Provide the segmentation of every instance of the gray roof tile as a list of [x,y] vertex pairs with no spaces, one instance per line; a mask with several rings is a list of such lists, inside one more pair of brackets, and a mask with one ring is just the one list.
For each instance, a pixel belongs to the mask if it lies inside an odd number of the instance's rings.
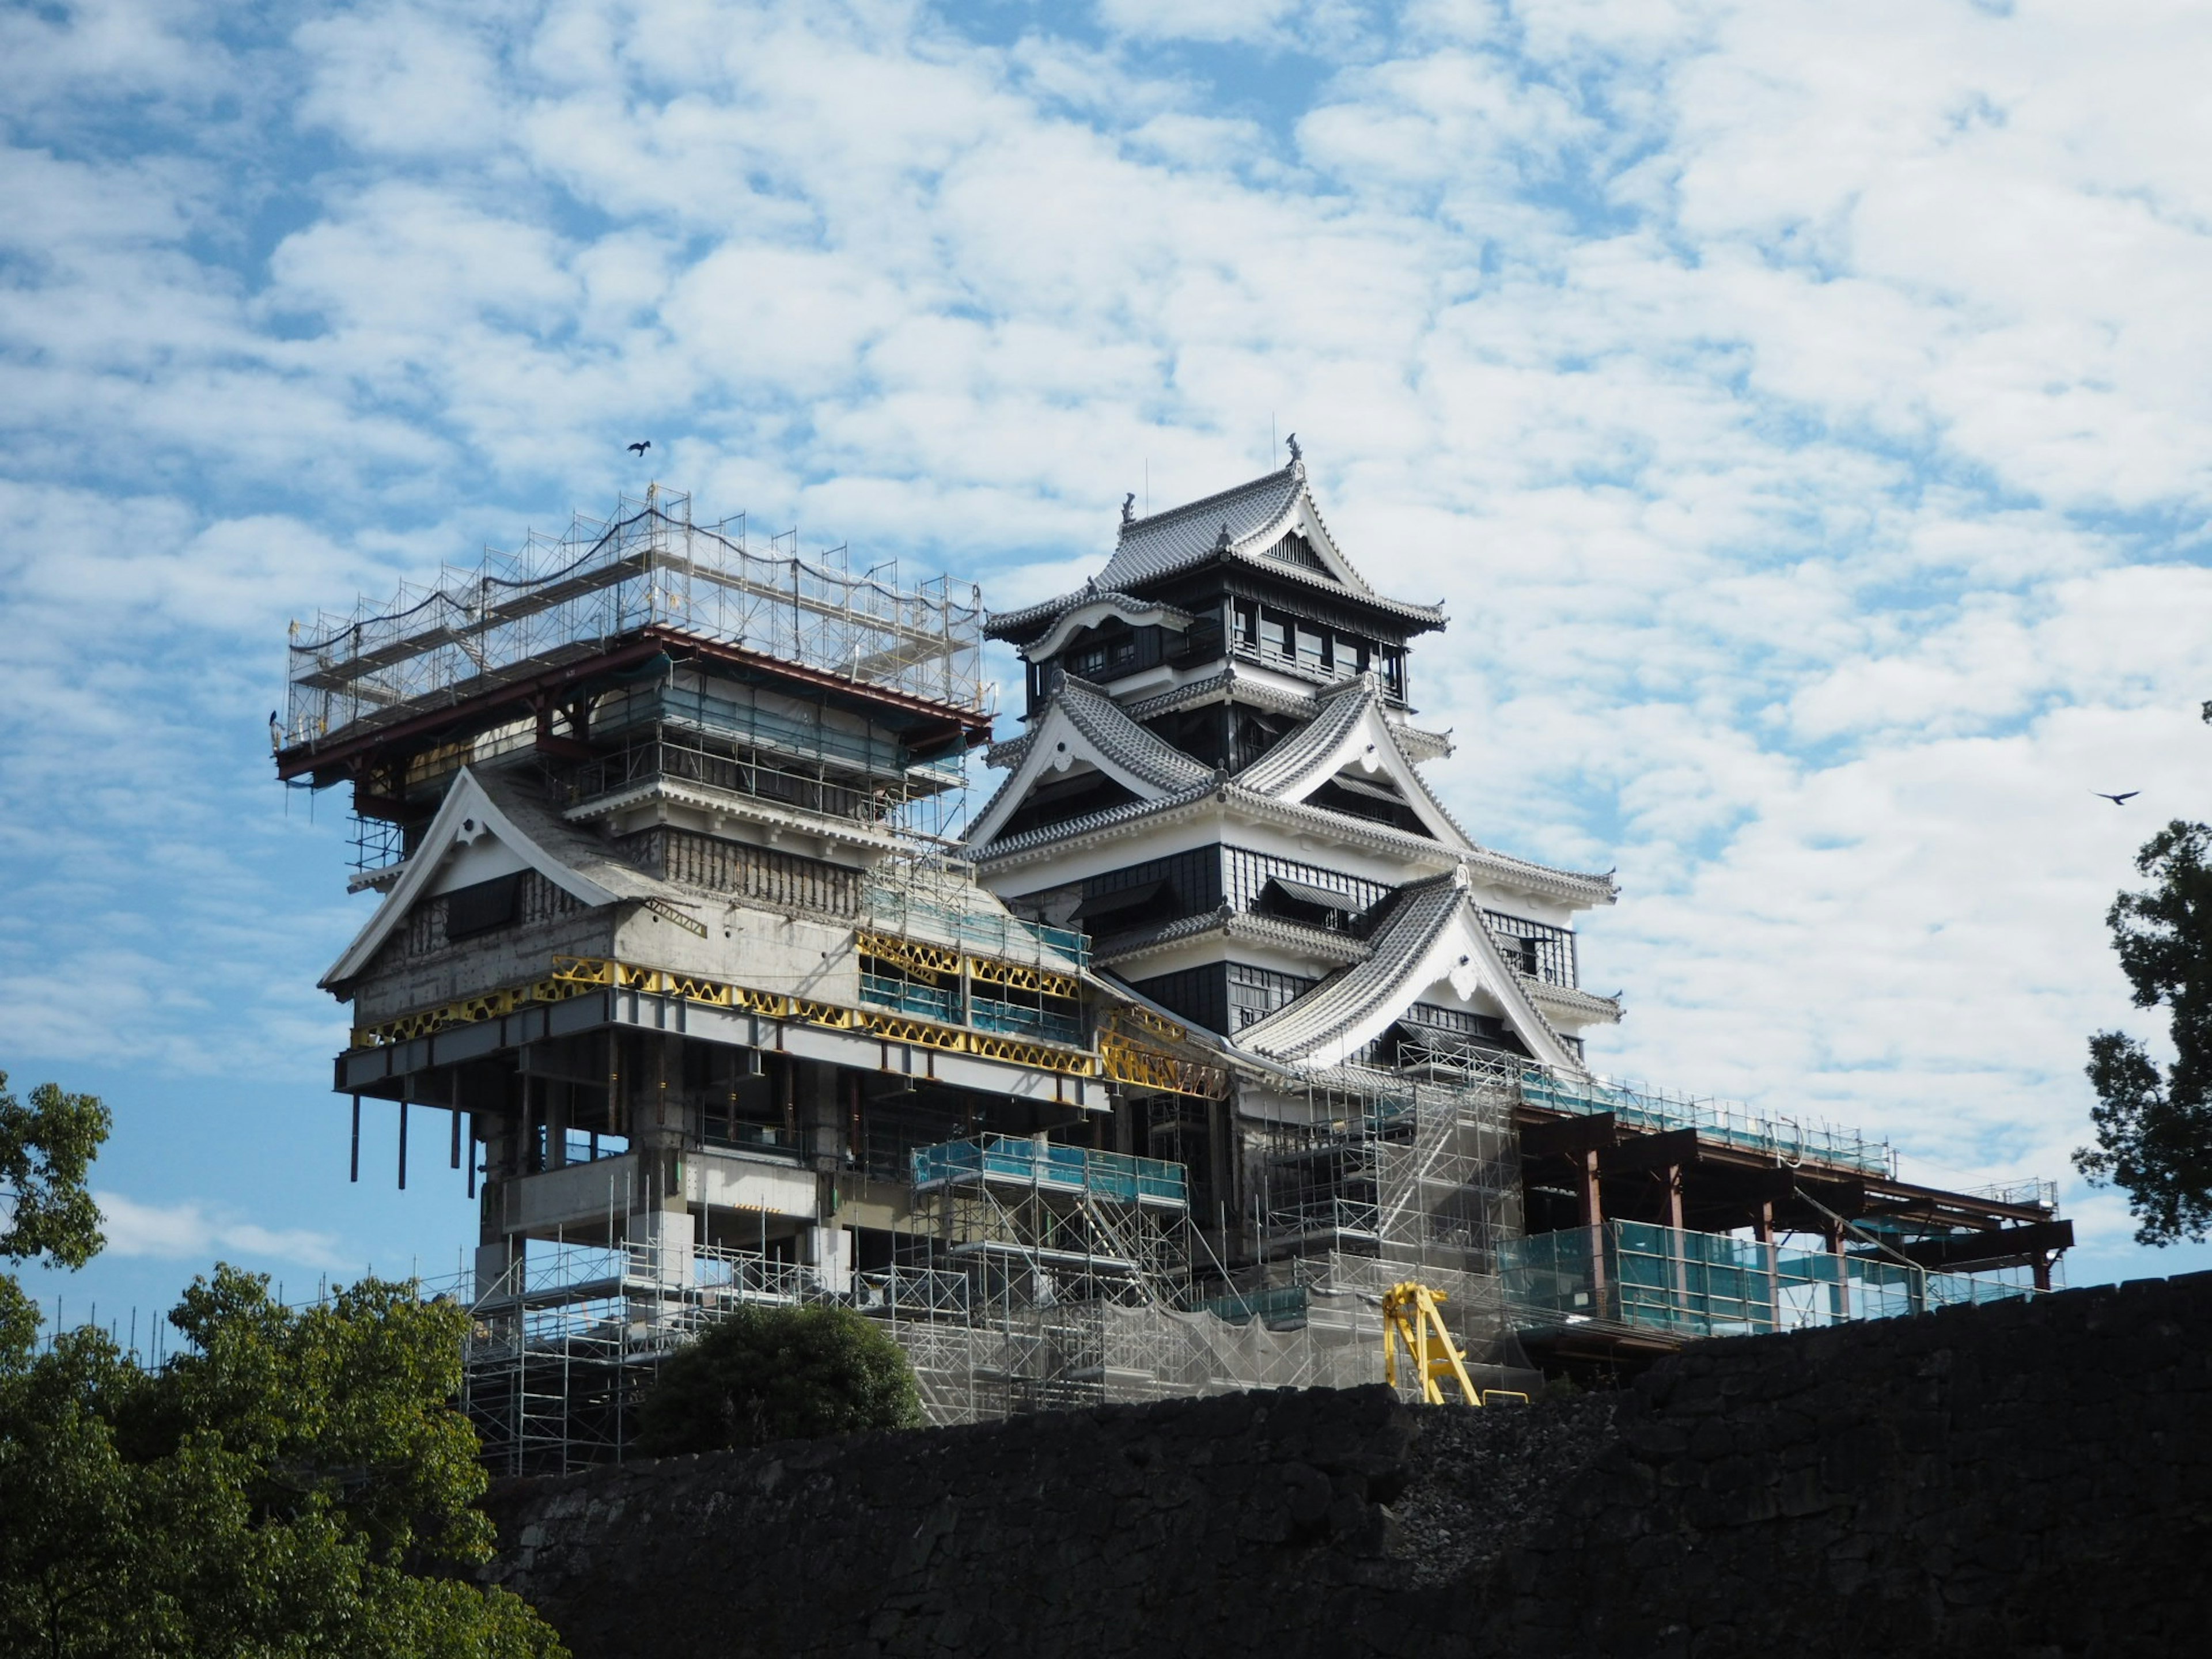
[[1272,794],[1290,785],[1358,724],[1370,705],[1379,698],[1379,690],[1370,676],[1350,682],[1320,698],[1315,716],[1235,775],[1238,785]]
[[[1449,875],[1401,887],[1394,909],[1370,940],[1370,955],[1237,1036],[1239,1044],[1283,1060],[1297,1060],[1316,1051],[1332,1037],[1391,1002],[1425,988],[1406,985],[1406,977],[1464,903],[1481,935],[1495,943],[1488,924],[1459,884]],[[1499,993],[1526,1024],[1544,1034],[1563,1056],[1572,1052],[1534,1000],[1526,978],[1504,965],[1501,954],[1498,964],[1505,970]]]
[[1389,1000],[1401,988],[1398,984],[1464,901],[1464,890],[1447,874],[1401,888],[1392,913],[1370,942],[1370,955],[1237,1036],[1239,1044],[1285,1059],[1299,1059]]
[[1348,593],[1412,619],[1441,624],[1442,608],[1389,599],[1377,593],[1346,560],[1344,567],[1351,580],[1269,556],[1308,486],[1304,464],[1294,464],[1195,501],[1122,524],[1115,554],[1088,588],[989,618],[986,632],[1001,638],[1048,623],[1071,606],[1102,592],[1123,591],[1202,563],[1219,555],[1328,591]]
[[[1157,788],[1180,793],[1202,791],[1216,781],[1212,769],[1189,757],[1133,721],[1098,687],[1074,677],[1064,675],[1046,707],[1031,719],[1030,731],[1012,758],[1014,768],[972,820],[985,823],[1018,781],[1021,767],[1054,707],[1063,711],[1079,732],[1125,769]],[[1091,827],[1103,814],[1092,813],[1063,824],[1048,826],[974,848],[978,855],[1035,844],[1035,838],[1060,833],[1079,833],[1076,826]],[[1150,802],[1122,803],[1123,807],[1149,805]]]
[[1085,737],[1129,770],[1162,789],[1176,789],[1212,781],[1214,770],[1177,750],[1132,720],[1098,687],[1072,676],[1063,676],[1053,696]]

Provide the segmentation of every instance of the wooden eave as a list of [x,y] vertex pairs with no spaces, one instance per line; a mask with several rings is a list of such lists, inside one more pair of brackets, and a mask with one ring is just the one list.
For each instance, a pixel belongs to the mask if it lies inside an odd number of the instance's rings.
[[1827,1209],[1854,1222],[1909,1218],[1936,1237],[1991,1233],[2002,1228],[2045,1224],[2051,1218],[2040,1206],[2014,1204],[1901,1182],[1849,1164],[1808,1158],[1796,1168],[1777,1166],[1771,1154],[1684,1129],[1647,1133],[1610,1128],[1604,1115],[1565,1114],[1522,1103],[1515,1117],[1529,1154],[1524,1161],[1524,1179],[1547,1188],[1555,1184],[1543,1178],[1544,1164],[1578,1145],[1600,1152],[1600,1177],[1611,1182],[1650,1172],[1653,1154],[1671,1153],[1662,1163],[1679,1163],[1685,1170],[1685,1223],[1696,1231],[1700,1219],[1717,1224],[1758,1202],[1774,1203],[1778,1224],[1791,1231],[1818,1231],[1826,1218],[1795,1198],[1796,1188],[1805,1188]]
[[1280,574],[1245,557],[1220,558],[1135,584],[1131,591],[1201,616],[1217,611],[1222,598],[1243,599],[1283,608],[1401,647],[1419,634],[1441,629],[1446,623],[1409,616],[1393,605],[1379,604],[1325,580],[1303,579],[1286,568]]

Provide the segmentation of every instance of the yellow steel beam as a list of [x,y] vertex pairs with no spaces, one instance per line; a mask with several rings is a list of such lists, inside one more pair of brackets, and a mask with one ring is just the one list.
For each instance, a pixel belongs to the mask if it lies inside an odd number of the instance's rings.
[[822,1028],[868,1032],[886,1039],[951,1053],[963,1053],[1070,1076],[1095,1076],[1100,1073],[1100,1057],[1085,1050],[968,1030],[879,1010],[858,1009],[606,958],[555,957],[552,975],[526,985],[500,989],[352,1030],[352,1046],[358,1048],[388,1045],[515,1012],[533,1004],[561,1001],[602,988],[629,989],[713,1006],[744,1010],[774,1019],[799,1021]]
[[1465,1404],[1478,1407],[1486,1402],[1465,1370],[1462,1352],[1456,1346],[1442,1319],[1438,1304],[1447,1297],[1414,1281],[1401,1281],[1386,1291],[1382,1302],[1385,1382],[1395,1389],[1398,1384],[1397,1347],[1401,1342],[1427,1403],[1437,1405],[1447,1403],[1441,1385],[1445,1379],[1455,1382]]
[[855,933],[855,946],[860,951],[929,975],[957,975],[962,957],[957,950],[904,937],[862,930]]
[[1032,967],[990,958],[971,957],[968,960],[968,969],[971,979],[1067,999],[1079,999],[1081,991],[1077,979]]
[[1134,1042],[1110,1030],[1099,1033],[1098,1050],[1104,1074],[1113,1081],[1207,1099],[1225,1099],[1229,1091],[1229,1076],[1224,1068],[1184,1059]]

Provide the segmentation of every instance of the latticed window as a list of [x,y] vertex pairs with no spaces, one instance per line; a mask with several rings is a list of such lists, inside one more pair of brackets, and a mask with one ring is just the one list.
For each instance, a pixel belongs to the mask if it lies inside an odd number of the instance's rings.
[[1570,929],[1486,909],[1483,916],[1509,964],[1528,976],[1549,983],[1571,988],[1578,984],[1575,937]]
[[1139,648],[1137,634],[1125,629],[1117,629],[1095,637],[1065,654],[1065,670],[1080,678],[1097,678],[1135,662]]
[[1317,985],[1319,980],[1233,963],[1227,964],[1227,998],[1231,1032],[1243,1030],[1267,1017]]
[[1343,894],[1347,909],[1362,913],[1379,903],[1394,890],[1390,885],[1345,874],[1318,866],[1231,846],[1223,848],[1223,898],[1234,908],[1241,911],[1255,908],[1271,880],[1290,882]]

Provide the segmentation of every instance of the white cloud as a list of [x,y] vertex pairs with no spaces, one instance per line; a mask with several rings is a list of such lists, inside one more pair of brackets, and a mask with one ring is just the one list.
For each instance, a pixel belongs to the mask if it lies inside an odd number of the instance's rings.
[[94,1195],[100,1211],[106,1251],[119,1256],[209,1261],[230,1255],[244,1257],[248,1264],[271,1261],[327,1270],[345,1267],[334,1236],[307,1229],[273,1230],[254,1224],[222,1219],[202,1202],[189,1200],[164,1204],[141,1203],[117,1193],[96,1190]]
[[1278,39],[1285,22],[1297,9],[1295,0],[1098,0],[1097,9],[1100,20],[1108,28],[1135,38],[1158,40],[1178,40],[1212,42],[1257,42]]
[[[2204,810],[2203,536],[2212,422],[2205,108],[2186,87],[2212,24],[2186,8],[1884,3],[1863,9],[1573,0],[1358,8],[1109,0],[1085,40],[1038,8],[1012,46],[971,43],[959,17],[897,3],[463,9],[420,0],[239,43],[192,9],[101,7],[0,23],[70,100],[24,95],[0,180],[34,208],[9,221],[9,305],[1,318],[0,688],[12,717],[0,745],[0,1042],[63,1057],[120,1047],[137,1064],[316,1073],[336,1018],[308,987],[358,919],[258,771],[283,619],[641,485],[620,447],[638,436],[702,508],[980,580],[1001,608],[1068,588],[1097,566],[1125,489],[1164,506],[1269,465],[1268,430],[1300,432],[1340,538],[1380,586],[1449,604],[1455,627],[1416,655],[1416,696],[1462,748],[1436,775],[1477,836],[1539,858],[1623,872],[1623,905],[1591,921],[1585,964],[1632,1006],[1607,1063],[1887,1128],[1912,1152],[1972,1171],[2056,1170],[2086,1129],[2081,1038],[2127,1009],[2099,919],[2153,818]],[[97,981],[130,1019],[93,1021],[68,986]],[[193,87],[253,90],[218,120]],[[2142,784],[2144,799],[2117,813],[2087,791]]]

